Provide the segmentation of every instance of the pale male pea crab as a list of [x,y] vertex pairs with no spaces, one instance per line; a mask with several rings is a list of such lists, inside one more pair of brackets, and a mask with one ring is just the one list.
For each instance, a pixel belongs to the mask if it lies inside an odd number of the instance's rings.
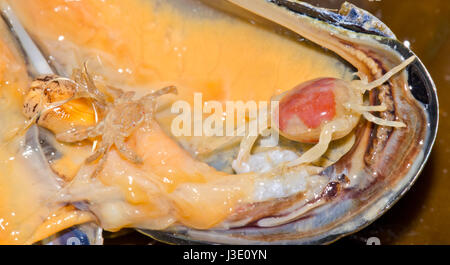
[[[97,166],[92,176],[97,175],[103,168],[109,149],[114,145],[123,157],[136,164],[142,163],[142,158],[127,146],[126,139],[132,134],[134,130],[142,125],[151,121],[156,107],[156,98],[162,95],[170,93],[177,93],[176,86],[168,86],[135,100],[135,91],[126,92],[120,89],[105,85],[106,94],[99,90],[93,79],[88,72],[86,62],[82,69],[75,69],[71,79],[52,75],[38,77],[32,84],[24,104],[23,112],[29,119],[27,126],[34,122],[53,131],[57,140],[66,143],[75,143],[90,139],[94,140],[95,152],[86,159],[86,163],[91,163],[99,159]],[[86,99],[90,101],[95,118],[93,123],[87,124],[64,123],[58,122],[57,116],[62,113],[63,117],[69,115],[60,109],[52,113],[47,112],[61,107],[76,99]],[[96,149],[96,145],[98,137],[102,137],[100,144]]]

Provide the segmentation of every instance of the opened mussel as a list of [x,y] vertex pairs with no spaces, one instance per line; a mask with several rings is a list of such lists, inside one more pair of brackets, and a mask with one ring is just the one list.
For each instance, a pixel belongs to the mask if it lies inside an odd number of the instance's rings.
[[[54,75],[52,68],[42,62],[43,56],[33,56],[39,49],[31,47],[11,21],[34,74],[41,74],[22,94],[21,114],[25,120],[23,128],[14,130],[13,141],[24,141],[20,146],[30,172],[34,171],[44,189],[39,218],[56,216],[58,221],[65,216],[77,217],[36,235],[30,232],[24,243],[56,243],[60,241],[101,243],[100,229],[115,232],[123,228],[134,228],[158,240],[170,243],[279,244],[318,244],[329,243],[368,225],[393,205],[413,184],[427,159],[436,134],[438,114],[435,87],[425,68],[411,51],[400,43],[386,25],[367,12],[347,3],[337,12],[290,0],[254,0],[205,1],[201,4],[191,0],[166,4],[156,1],[154,11],[166,15],[143,17],[139,21],[133,16],[121,14],[130,24],[155,19],[158,23],[144,24],[153,34],[129,34],[129,30],[122,31],[110,6],[105,6],[104,16],[113,16],[103,21],[90,17],[92,11],[73,5],[63,30],[76,35],[71,26],[79,19],[99,32],[93,35],[89,27],[81,38],[73,37],[70,43],[55,42],[51,27],[32,35],[60,75]],[[278,107],[261,115],[271,121],[255,135],[238,134],[256,121],[246,116],[244,126],[236,125],[233,136],[183,135],[175,133],[173,124],[183,116],[173,116],[172,110],[188,107],[197,100],[198,90],[209,100],[207,108],[220,108],[226,100],[247,99],[271,101],[271,107],[278,103]],[[193,17],[191,26],[178,31],[175,27],[182,24],[177,12],[189,8],[189,17],[197,11],[207,17],[214,13],[224,20],[207,20],[214,25],[208,28]],[[26,9],[43,4],[38,1],[26,7],[18,2],[12,4],[25,22],[28,32],[34,32],[33,15],[26,16]],[[279,133],[279,141],[272,146],[270,136]],[[145,51],[147,45],[154,44],[157,51]],[[301,68],[299,61],[303,55],[307,64]],[[277,41],[267,39],[275,30]],[[245,50],[254,57],[246,58],[244,53],[234,54]],[[229,42],[215,45],[221,37]],[[139,5],[130,0],[130,10]],[[233,32],[238,20],[243,26]],[[300,43],[302,55],[295,54]],[[34,21],[54,18],[50,15]],[[62,34],[57,40],[66,41]]]

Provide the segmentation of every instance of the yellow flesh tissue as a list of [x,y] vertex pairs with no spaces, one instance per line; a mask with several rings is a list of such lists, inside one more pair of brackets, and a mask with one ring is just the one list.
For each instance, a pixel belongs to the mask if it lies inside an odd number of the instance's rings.
[[25,118],[21,115],[22,103],[29,81],[24,64],[18,53],[13,47],[12,43],[7,34],[4,25],[0,25],[0,31],[4,37],[0,42],[0,84],[1,90],[0,95],[0,124],[4,125],[0,130],[1,143],[0,160],[1,167],[0,180],[0,244],[19,244],[32,243],[43,239],[63,229],[82,223],[93,220],[93,216],[89,213],[76,210],[71,206],[63,206],[54,202],[52,197],[56,191],[54,187],[48,186],[35,176],[31,168],[24,166],[27,162],[21,155],[20,139],[9,139],[11,134],[18,131],[24,124]]
[[[143,95],[167,85],[177,85],[178,95],[164,97],[169,101],[182,99],[192,103],[194,92],[203,93],[203,100],[217,100],[223,102],[230,100],[266,100],[307,80],[325,76],[346,79],[351,79],[350,71],[333,56],[309,44],[212,9],[192,1],[92,0],[69,1],[59,0],[16,0],[9,2],[24,25],[40,46],[67,74],[87,61],[91,72],[98,74],[107,83]],[[216,226],[226,219],[240,203],[251,202],[254,174],[232,175],[221,172],[194,158],[177,143],[176,138],[167,135],[170,123],[153,121],[150,128],[139,128],[127,139],[127,146],[143,158],[143,164],[135,164],[122,157],[115,148],[111,148],[103,171],[84,188],[81,182],[75,183],[71,193],[72,199],[87,199],[93,202],[92,210],[103,229],[114,231],[124,227],[163,229],[175,223],[204,230]],[[19,140],[4,141],[0,152],[2,167],[0,174],[0,243],[32,243],[69,226],[94,219],[91,215],[71,208],[48,207],[38,197],[53,197],[43,188],[36,188],[32,172],[20,166],[21,161],[14,159],[19,151]],[[29,80],[22,62],[2,44],[0,70],[1,100],[9,103],[0,105],[0,119],[5,128],[0,129],[4,139],[12,129],[22,126],[25,120],[21,110]],[[93,123],[94,117],[91,105],[82,100],[70,102],[51,111],[61,120],[68,119],[75,124],[84,125]],[[63,160],[71,166],[57,165],[71,171],[67,175],[80,177],[96,164],[83,165],[83,158],[76,162]],[[90,152],[91,144],[69,145],[61,144],[67,158]],[[95,191],[96,184],[112,189],[103,193]],[[55,222],[52,216],[73,217],[60,219],[66,224]],[[60,131],[64,124],[49,129]],[[47,229],[38,229],[44,222]],[[16,68],[6,66],[12,63]]]

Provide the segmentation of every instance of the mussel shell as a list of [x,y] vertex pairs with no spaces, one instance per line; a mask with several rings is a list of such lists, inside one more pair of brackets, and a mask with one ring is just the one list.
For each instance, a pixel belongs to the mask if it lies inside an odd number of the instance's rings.
[[[180,227],[173,228],[169,231],[139,230],[160,241],[176,244],[209,243],[240,244],[323,244],[332,242],[344,236],[355,232],[367,226],[393,206],[412,186],[422,170],[434,144],[438,125],[438,101],[435,85],[423,64],[417,59],[407,67],[407,76],[403,75],[391,81],[390,88],[403,83],[409,85],[412,97],[406,100],[406,106],[404,99],[395,94],[391,95],[394,101],[394,112],[408,113],[407,108],[411,108],[411,126],[412,132],[403,134],[396,131],[387,133],[387,139],[381,140],[376,138],[380,127],[365,123],[358,131],[358,139],[353,150],[335,164],[326,169],[323,173],[333,178],[339,175],[347,175],[351,173],[345,168],[352,165],[352,160],[362,149],[366,165],[359,175],[368,182],[359,186],[344,189],[336,196],[323,205],[312,210],[295,221],[274,227],[259,227],[253,223],[243,227],[230,229],[196,230]],[[310,19],[319,23],[324,24],[335,32],[344,32],[345,38],[354,34],[364,36],[354,42],[367,52],[372,51],[363,45],[360,39],[374,41],[379,45],[378,54],[372,54],[384,71],[406,58],[411,57],[414,53],[397,40],[391,30],[379,20],[368,12],[345,2],[338,14],[326,9],[318,8],[302,2],[286,0],[271,0],[267,2],[297,16]],[[394,151],[389,149],[395,140],[404,141],[405,146],[414,142],[412,149]],[[396,54],[397,59],[387,65],[383,65],[383,57],[391,54]],[[398,163],[395,168],[394,163],[388,159],[403,151],[407,154],[404,156],[398,155]],[[370,95],[372,105],[378,102],[377,92]],[[346,45],[354,45],[347,40]],[[368,158],[372,152],[372,160]]]
[[[380,161],[381,164],[371,165],[369,160],[367,171],[360,172],[368,179],[372,179],[373,185],[344,189],[325,204],[310,211],[294,221],[275,227],[260,227],[252,223],[241,228],[209,230],[195,230],[182,227],[174,227],[169,231],[158,231],[140,230],[144,233],[160,241],[177,244],[206,243],[253,244],[320,244],[332,242],[348,234],[362,229],[380,216],[408,191],[417,178],[429,155],[437,133],[438,115],[438,103],[436,89],[430,76],[420,60],[416,60],[407,68],[408,76],[404,75],[395,78],[394,82],[407,83],[410,87],[414,108],[411,115],[418,113],[415,131],[408,140],[419,143],[410,156],[402,160],[393,175],[388,177],[382,175],[374,177],[371,172],[383,166],[379,156],[375,155],[374,161]],[[361,42],[370,40],[384,47],[377,50],[379,58],[396,54],[396,58],[387,65],[383,65],[382,59],[379,63],[384,70],[398,64],[402,57],[406,58],[414,54],[410,50],[397,40],[391,30],[375,17],[367,12],[347,3],[344,4],[339,13],[335,13],[329,10],[315,7],[302,2],[286,0],[270,0],[266,3],[283,8],[286,12],[321,24],[322,30],[325,26],[338,35],[343,31],[349,46],[356,44],[364,46]],[[366,123],[361,126],[358,132],[358,141],[352,151],[335,164],[322,173],[332,178],[350,173],[345,170],[358,150],[365,150],[367,154],[378,145],[386,146],[386,143],[377,144],[376,133],[381,128]],[[39,73],[53,71],[47,67],[41,68],[35,67]],[[371,93],[372,104],[377,102],[377,93]],[[48,154],[43,149],[40,157],[49,160]],[[352,40],[349,33],[364,38]],[[400,136],[390,133],[388,137],[398,136],[400,140],[406,141]],[[15,29],[19,39],[21,30]],[[27,54],[32,63],[34,57]],[[393,169],[388,166],[385,170]],[[339,55],[340,53],[330,48]],[[9,21],[12,26],[13,21]]]
[[84,223],[86,224],[77,225],[59,232],[37,243],[37,244],[48,245],[103,245],[102,229],[97,225],[93,223]]
[[[28,159],[33,162],[28,164],[30,165],[36,174],[36,176],[41,176],[40,182],[48,182],[50,186],[54,187],[55,192],[61,188],[64,184],[63,180],[53,171],[50,165],[51,162],[62,157],[63,153],[58,150],[54,144],[56,140],[51,132],[46,129],[33,124],[27,131],[25,139],[24,148],[27,152]],[[103,245],[102,228],[96,224],[91,222],[77,225],[66,229],[36,243],[36,244],[49,245]],[[76,207],[80,209],[84,206],[80,204],[80,205],[75,204]]]

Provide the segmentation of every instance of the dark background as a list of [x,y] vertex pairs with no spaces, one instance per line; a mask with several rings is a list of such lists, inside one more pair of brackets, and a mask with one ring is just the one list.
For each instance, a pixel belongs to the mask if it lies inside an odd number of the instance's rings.
[[[366,244],[367,239],[371,237],[377,237],[382,244],[450,244],[450,123],[447,119],[450,114],[450,4],[450,0],[348,0],[352,3],[372,13],[382,20],[396,35],[400,41],[409,41],[411,49],[417,54],[429,71],[437,87],[440,104],[440,120],[438,136],[428,162],[423,172],[409,192],[385,214],[368,227],[359,232],[338,241],[334,244],[344,245]],[[105,244],[154,244],[154,241],[132,230],[124,230],[122,235],[115,238],[108,238],[111,234],[106,234]],[[304,0],[324,8],[338,9],[344,0]]]

